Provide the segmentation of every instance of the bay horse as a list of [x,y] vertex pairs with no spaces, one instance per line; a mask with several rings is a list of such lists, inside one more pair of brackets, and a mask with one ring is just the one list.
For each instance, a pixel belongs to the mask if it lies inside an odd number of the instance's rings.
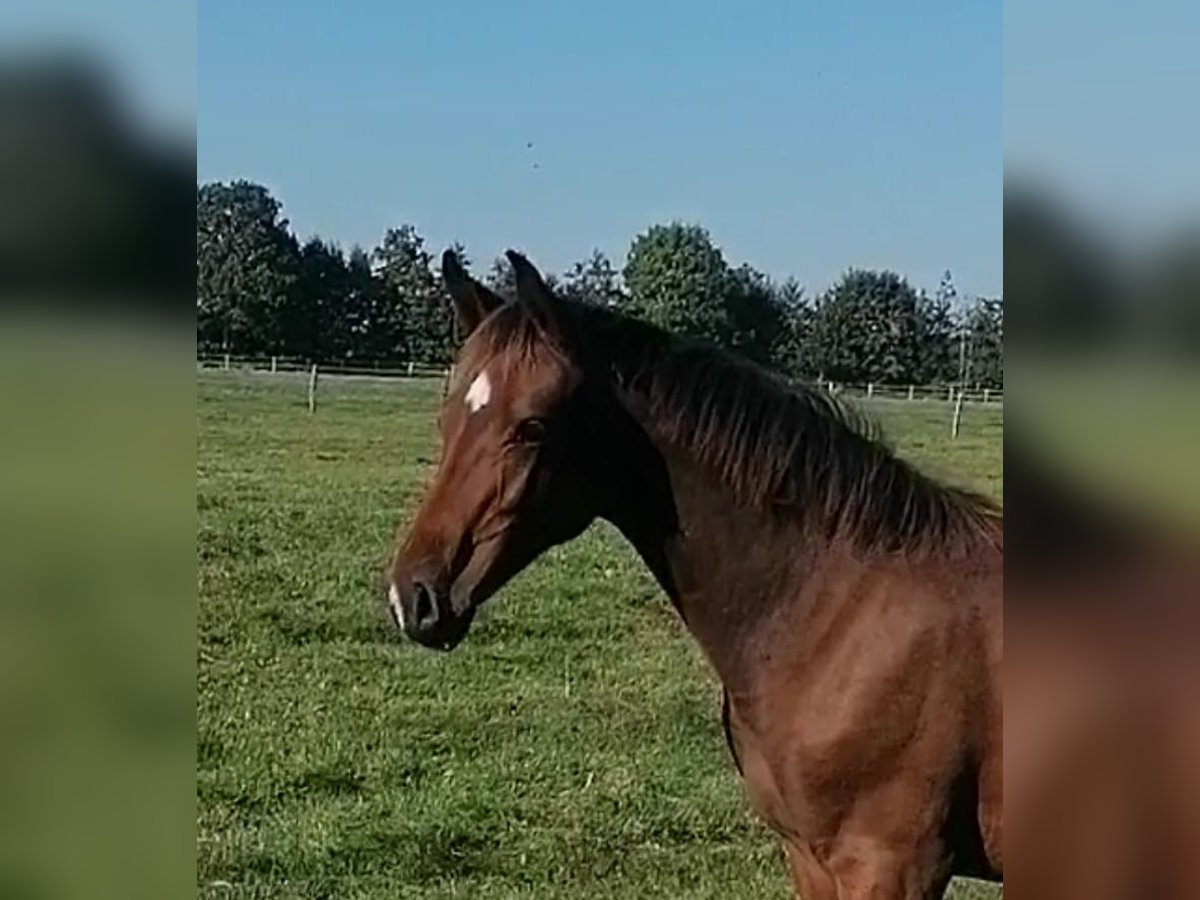
[[442,456],[410,529],[401,529],[390,571],[389,603],[398,625],[410,639],[446,651],[463,641],[478,607],[547,549],[576,537],[599,516],[614,524],[644,560],[723,684],[722,719],[730,753],[753,807],[781,839],[795,889],[806,900],[940,897],[953,874],[1002,879],[1002,512],[983,497],[940,484],[893,454],[868,421],[816,388],[794,386],[725,352],[685,341],[637,319],[557,297],[523,254],[507,252],[516,277],[516,298],[506,301],[472,278],[448,250],[441,265],[463,339],[439,416]]

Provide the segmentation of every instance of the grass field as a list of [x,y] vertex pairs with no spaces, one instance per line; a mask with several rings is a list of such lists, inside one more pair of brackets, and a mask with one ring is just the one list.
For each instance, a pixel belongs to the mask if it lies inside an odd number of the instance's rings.
[[[789,897],[776,842],[749,814],[720,731],[718,687],[664,598],[618,535],[603,524],[540,560],[485,607],[466,642],[451,655],[436,654],[399,641],[383,610],[383,573],[397,527],[417,500],[435,453],[434,415],[440,382],[323,382],[317,412],[308,414],[304,382],[289,376],[201,374],[198,386],[199,643],[198,650],[198,894],[203,897],[392,898]],[[968,407],[958,443],[949,440],[949,406],[939,402],[893,402],[876,409],[900,450],[934,471],[998,495],[1001,485],[1001,412]],[[961,881],[950,893],[959,900],[999,896],[992,887]]]

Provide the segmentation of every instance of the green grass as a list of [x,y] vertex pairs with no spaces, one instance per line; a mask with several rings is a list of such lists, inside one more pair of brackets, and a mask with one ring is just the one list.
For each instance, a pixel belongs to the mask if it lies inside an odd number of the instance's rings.
[[[446,656],[399,641],[383,610],[383,574],[397,528],[418,499],[435,453],[434,417],[439,382],[322,382],[317,413],[308,415],[304,381],[285,376],[200,375],[198,478],[199,539],[198,892],[201,897],[473,898],[702,897],[789,897],[777,842],[749,813],[719,729],[719,686],[641,564],[612,529],[601,524],[536,563],[483,609],[464,645]],[[969,409],[958,444],[950,444],[948,404],[893,402],[877,409],[900,449],[934,470],[997,494],[1001,486],[1001,423],[999,410]],[[993,889],[965,881],[952,889],[956,899],[998,896]]]

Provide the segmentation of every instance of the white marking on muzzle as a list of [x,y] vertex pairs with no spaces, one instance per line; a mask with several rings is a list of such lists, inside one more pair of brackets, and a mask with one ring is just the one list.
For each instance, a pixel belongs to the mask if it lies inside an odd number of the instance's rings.
[[489,378],[486,371],[482,371],[472,382],[465,396],[464,401],[471,413],[476,413],[487,405],[490,399],[491,387]]
[[405,626],[403,606],[399,592],[393,582],[389,586],[388,599],[402,630]]

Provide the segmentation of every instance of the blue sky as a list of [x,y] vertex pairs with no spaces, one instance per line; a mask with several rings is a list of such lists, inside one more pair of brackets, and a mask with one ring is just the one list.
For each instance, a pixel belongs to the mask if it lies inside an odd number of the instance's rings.
[[793,275],[815,293],[850,266],[893,268],[932,292],[948,267],[963,293],[999,294],[1002,268],[1002,9],[996,2],[654,2],[267,3],[206,0],[198,5],[197,93],[198,179],[253,178],[274,190],[298,233],[373,246],[388,225],[414,222],[436,251],[459,238],[480,267],[509,245],[525,250],[540,266],[559,271],[597,246],[620,263],[633,236],[654,222],[677,218],[704,223],[733,263],[748,262],[777,277]]

